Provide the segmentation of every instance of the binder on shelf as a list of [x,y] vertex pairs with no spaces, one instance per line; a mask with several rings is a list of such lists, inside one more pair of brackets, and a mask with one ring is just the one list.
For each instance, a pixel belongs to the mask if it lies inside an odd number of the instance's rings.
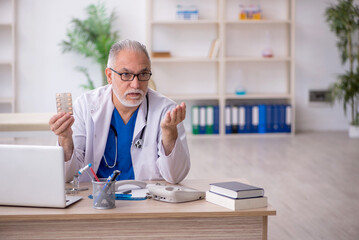
[[200,106],[199,109],[199,134],[205,134],[206,132],[206,106]]
[[251,133],[252,131],[252,106],[250,105],[246,105],[245,108],[245,133]]
[[279,126],[280,110],[279,105],[273,105],[272,108],[272,132],[279,132]]
[[286,105],[282,104],[278,106],[279,108],[279,132],[285,132],[285,123],[286,119],[285,121],[286,116],[285,115],[286,109]]
[[252,105],[252,111],[251,132],[254,133],[258,133],[259,117],[259,109],[258,105],[254,105],[253,107]]
[[195,135],[199,134],[199,107],[197,106],[193,106],[192,109],[192,133]]
[[[291,123],[292,119],[291,114],[291,104],[268,104],[251,105],[247,104],[245,105],[226,105],[225,110],[225,134],[246,133],[257,133],[261,134],[268,133],[278,133],[282,132],[291,133]],[[219,134],[220,110],[218,105],[201,105],[201,106],[192,106],[192,132],[194,135],[199,134]]]
[[239,106],[239,133],[245,133],[245,115],[246,117],[245,110],[245,106],[243,105],[241,106]]
[[259,120],[258,129],[258,133],[262,133],[260,134],[266,133],[266,106],[265,104],[261,104],[258,106],[259,110]]
[[205,129],[206,134],[213,134],[214,124],[214,111],[213,106],[210,105],[206,107],[206,131]]
[[225,132],[226,134],[230,134],[232,133],[231,116],[231,107],[230,105],[226,105],[225,110]]
[[291,109],[292,109],[291,105],[286,105],[285,108],[285,124],[284,131],[287,132],[291,132],[291,117],[292,119],[291,113]]
[[213,132],[215,134],[219,134],[219,127],[220,115],[219,106],[217,105],[215,106],[213,106],[214,114]]
[[266,132],[269,133],[273,132],[273,128],[272,127],[273,123],[272,114],[273,116],[272,112],[273,112],[272,110],[273,106],[271,105],[266,105]]
[[238,133],[238,122],[239,124],[238,117],[238,107],[236,106],[232,106],[231,109],[231,119],[232,129],[232,133]]

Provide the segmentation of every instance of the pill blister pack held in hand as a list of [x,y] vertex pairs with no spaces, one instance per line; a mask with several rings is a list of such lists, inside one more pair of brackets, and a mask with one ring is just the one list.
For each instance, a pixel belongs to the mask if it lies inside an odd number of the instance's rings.
[[64,112],[68,113],[72,115],[73,114],[72,97],[71,93],[57,93],[56,96],[56,101],[57,111],[58,113],[63,112]]

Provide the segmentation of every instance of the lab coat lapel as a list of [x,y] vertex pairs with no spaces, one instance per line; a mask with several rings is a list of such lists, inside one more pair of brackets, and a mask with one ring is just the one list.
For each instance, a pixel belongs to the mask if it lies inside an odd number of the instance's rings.
[[114,105],[112,101],[112,89],[110,85],[102,97],[101,95],[99,99],[95,99],[98,101],[93,103],[93,105],[90,111],[92,119],[94,124],[93,135],[93,154],[94,164],[93,168],[96,173],[100,163],[100,162],[104,153],[107,141],[112,115],[114,109]]
[[139,108],[136,121],[133,137],[132,143],[136,142],[134,141],[140,138],[140,135],[142,130],[146,125],[147,123],[145,117],[146,119],[147,107],[147,101],[146,97],[145,97]]

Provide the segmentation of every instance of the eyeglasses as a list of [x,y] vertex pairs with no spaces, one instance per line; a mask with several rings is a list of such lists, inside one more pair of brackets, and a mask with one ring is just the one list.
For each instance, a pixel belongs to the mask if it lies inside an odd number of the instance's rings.
[[136,76],[137,76],[138,80],[141,81],[149,81],[149,80],[151,77],[152,73],[148,72],[141,73],[137,74],[127,73],[120,73],[111,68],[108,68],[120,76],[121,80],[124,81],[133,81]]

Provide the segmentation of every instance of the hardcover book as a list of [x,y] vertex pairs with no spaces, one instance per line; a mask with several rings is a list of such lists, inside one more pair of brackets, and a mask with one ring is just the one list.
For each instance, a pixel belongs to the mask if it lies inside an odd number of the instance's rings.
[[259,208],[266,207],[267,205],[267,197],[250,198],[244,199],[237,199],[231,198],[224,196],[208,191],[206,193],[206,201],[216,204],[220,206],[225,207],[232,210],[241,210]]
[[222,182],[218,183],[214,183],[210,184],[210,191],[216,193],[233,198],[250,198],[263,197],[264,195],[264,189],[250,185],[239,182]]

